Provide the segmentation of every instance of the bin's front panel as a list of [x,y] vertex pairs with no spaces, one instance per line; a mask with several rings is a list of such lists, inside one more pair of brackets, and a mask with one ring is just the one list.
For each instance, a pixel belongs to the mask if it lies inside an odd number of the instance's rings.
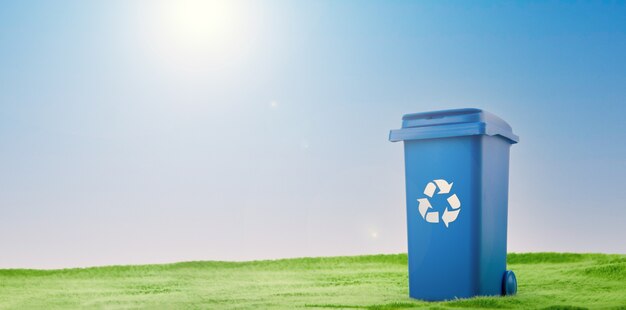
[[408,236],[409,282],[410,297],[427,300],[441,300],[475,296],[479,292],[478,265],[478,228],[480,224],[480,194],[481,136],[465,136],[448,138],[405,141],[405,154]]

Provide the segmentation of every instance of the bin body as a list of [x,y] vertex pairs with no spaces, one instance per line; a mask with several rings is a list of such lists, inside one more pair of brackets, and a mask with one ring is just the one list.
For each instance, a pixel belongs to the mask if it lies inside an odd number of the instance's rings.
[[503,279],[506,269],[506,254],[509,153],[510,145],[519,141],[504,121],[486,112],[475,109],[461,109],[404,115],[403,128],[391,132],[390,141],[404,141],[409,273],[409,292],[411,297],[431,301],[470,297],[478,295],[500,295],[504,293]]

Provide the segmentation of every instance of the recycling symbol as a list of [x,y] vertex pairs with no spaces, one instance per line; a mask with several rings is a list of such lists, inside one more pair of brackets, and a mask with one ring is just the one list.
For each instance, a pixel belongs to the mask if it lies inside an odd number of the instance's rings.
[[[421,216],[426,222],[436,224],[440,222],[440,216],[438,211],[428,211],[433,208],[430,203],[429,198],[433,198],[437,189],[439,189],[436,195],[446,195],[450,193],[453,183],[449,183],[445,180],[441,179],[431,181],[427,184],[423,192],[428,198],[421,198],[417,199],[419,204],[418,209]],[[447,206],[441,216],[441,220],[447,228],[450,223],[456,220],[460,211],[461,203],[456,194],[452,194],[446,199],[450,208]]]

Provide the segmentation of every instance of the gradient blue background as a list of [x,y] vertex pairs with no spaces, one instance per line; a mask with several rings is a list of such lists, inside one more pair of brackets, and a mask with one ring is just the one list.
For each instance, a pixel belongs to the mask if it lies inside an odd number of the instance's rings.
[[0,1],[0,267],[57,267],[198,260],[242,260],[267,258],[401,252],[406,250],[403,160],[402,145],[387,142],[388,129],[400,127],[403,113],[463,107],[483,108],[507,120],[522,139],[512,150],[510,181],[509,251],[626,252],[626,181],[626,6],[625,2],[339,1],[268,1],[217,3],[218,12],[228,5],[228,20],[207,38],[187,37],[168,31],[154,9],[156,2],[98,1]]

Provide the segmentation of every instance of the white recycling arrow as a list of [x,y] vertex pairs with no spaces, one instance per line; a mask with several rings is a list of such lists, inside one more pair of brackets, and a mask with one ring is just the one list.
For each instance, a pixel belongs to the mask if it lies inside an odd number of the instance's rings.
[[434,181],[439,189],[438,195],[439,194],[445,194],[449,193],[452,187],[453,183],[449,183],[445,180],[441,179],[436,179],[438,180],[434,180]]
[[453,209],[457,209],[460,208],[461,204],[456,194],[453,194],[453,195],[447,198],[447,200],[449,204]]
[[[443,222],[446,228],[448,228],[450,223],[456,221],[459,215],[461,207],[461,202],[459,198],[456,194],[450,193],[454,183],[441,179],[437,179],[427,183],[423,192],[426,197],[417,199],[418,203],[418,210],[422,218],[429,223],[436,223]],[[451,194],[446,198],[448,205],[443,212],[434,211],[429,199],[433,197],[438,188],[437,194],[449,194]]]
[[422,218],[425,218],[426,213],[428,210],[428,209],[432,208],[432,207],[429,201],[425,198],[420,198],[419,200],[418,198],[419,206],[418,204],[419,213],[421,214]]
[[461,210],[458,210],[448,211],[448,208],[446,208],[442,216],[442,220],[447,228],[449,226],[447,225],[451,222],[455,221],[460,211]]
[[434,193],[436,189],[435,183],[429,182],[426,186],[424,190],[424,194],[431,198],[432,198]]
[[[438,223],[439,221],[439,212],[428,212],[426,215],[426,221],[430,223]],[[447,224],[446,225],[447,227]]]

